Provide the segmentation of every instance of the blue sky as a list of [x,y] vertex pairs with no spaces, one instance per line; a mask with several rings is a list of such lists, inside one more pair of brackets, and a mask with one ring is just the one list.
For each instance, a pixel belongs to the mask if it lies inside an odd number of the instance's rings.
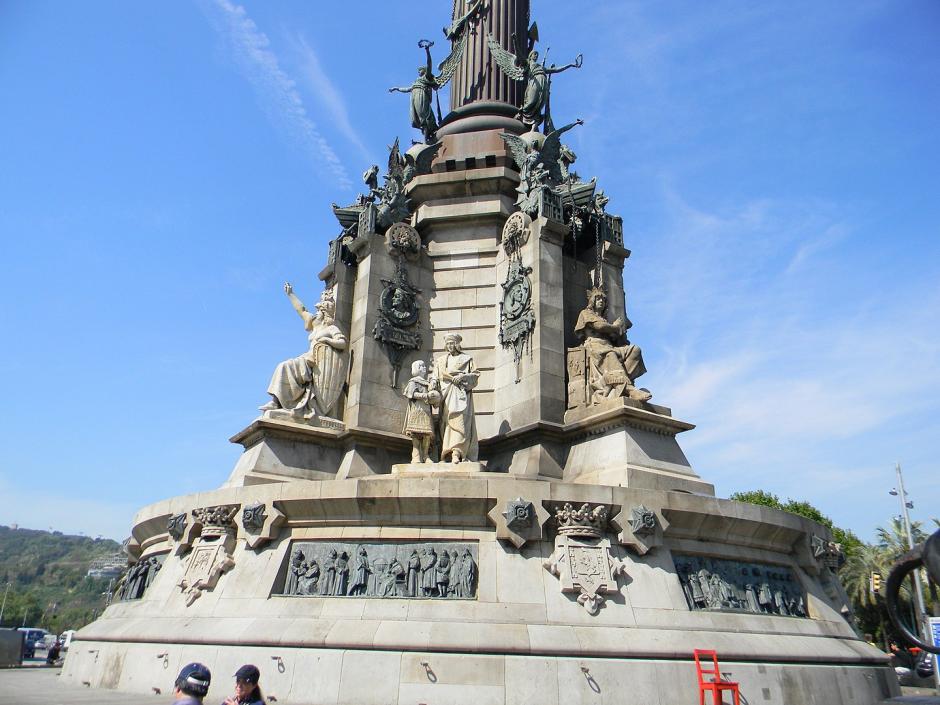
[[[328,204],[352,199],[364,167],[381,160],[394,137],[410,140],[407,98],[385,88],[409,83],[421,58],[417,38],[439,39],[451,2],[348,2],[329,13],[309,2],[70,3],[0,1],[0,162],[0,322],[6,334],[0,350],[1,415],[6,441],[0,460],[0,523],[124,538],[137,507],[166,497],[217,487],[228,475],[241,449],[226,439],[253,420],[274,364],[303,350],[306,338],[279,288],[290,279],[303,299],[315,299],[327,242],[337,231]],[[919,520],[940,515],[940,232],[940,91],[940,4],[931,0],[862,2],[584,2],[576,5],[534,0],[543,46],[559,64],[584,52],[584,67],[554,81],[553,112],[558,123],[581,116],[587,125],[569,133],[581,175],[597,175],[624,223],[626,244],[634,251],[625,273],[633,340],[643,346],[654,398],[699,427],[680,438],[695,468],[724,495],[757,487],[810,502],[867,540],[895,513],[893,463],[901,461]]]

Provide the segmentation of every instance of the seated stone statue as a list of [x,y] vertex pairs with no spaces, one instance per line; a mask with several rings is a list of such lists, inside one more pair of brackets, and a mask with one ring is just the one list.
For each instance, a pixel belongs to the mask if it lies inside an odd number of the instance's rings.
[[588,306],[580,312],[574,331],[582,340],[587,359],[586,375],[591,392],[591,403],[624,396],[639,401],[648,401],[652,395],[648,390],[636,387],[634,381],[646,372],[640,348],[627,340],[626,332],[632,324],[620,317],[611,324],[606,318],[607,296],[603,288],[595,287],[588,292]]
[[317,313],[312,315],[294,294],[290,283],[286,283],[283,287],[293,307],[302,318],[307,331],[310,347],[306,353],[277,365],[267,391],[273,399],[259,408],[266,413],[282,409],[288,411],[293,416],[309,421],[319,416],[328,416],[338,401],[345,378],[347,359],[345,354],[347,338],[334,321],[335,305],[331,291],[325,291],[315,306]]

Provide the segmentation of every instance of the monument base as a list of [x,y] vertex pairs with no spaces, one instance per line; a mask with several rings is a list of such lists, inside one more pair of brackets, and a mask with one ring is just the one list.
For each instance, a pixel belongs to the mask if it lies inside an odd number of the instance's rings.
[[[146,693],[168,689],[183,663],[204,661],[217,677],[209,699],[229,693],[229,675],[245,662],[259,665],[263,690],[287,705],[350,705],[433,702],[509,705],[530,702],[682,703],[696,697],[693,648],[714,648],[749,702],[785,705],[804,701],[872,705],[899,692],[887,656],[858,638],[840,613],[844,606],[828,567],[813,554],[813,535],[829,538],[825,528],[801,517],[763,507],[676,492],[580,484],[473,471],[425,470],[425,476],[408,476],[414,466],[402,463],[396,474],[357,479],[236,486],[167,500],[142,509],[132,531],[144,559],[162,557],[162,566],[139,599],[114,601],[100,618],[76,634],[62,674],[71,683]],[[181,514],[205,523],[233,517],[231,553],[218,555],[218,528],[189,521],[179,533],[167,533]],[[216,576],[193,601],[182,587],[200,570]],[[436,571],[425,559],[436,546],[437,557],[448,553],[451,569]],[[702,569],[724,588],[696,591]],[[764,584],[760,603],[749,604],[754,585]],[[342,572],[347,576],[339,585],[327,577]],[[421,565],[410,566],[408,555],[421,557]]]

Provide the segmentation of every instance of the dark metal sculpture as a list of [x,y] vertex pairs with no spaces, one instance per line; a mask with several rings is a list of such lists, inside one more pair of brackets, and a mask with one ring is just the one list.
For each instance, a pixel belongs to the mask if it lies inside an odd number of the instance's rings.
[[524,57],[504,49],[492,35],[488,35],[488,43],[492,56],[503,73],[512,80],[525,81],[526,87],[523,102],[517,115],[530,129],[535,130],[545,121],[547,131],[553,130],[549,112],[551,75],[560,73],[570,68],[581,68],[584,58],[580,53],[573,62],[564,66],[546,65],[544,61],[539,64],[539,53],[533,49],[538,37],[537,26],[534,22],[529,30],[527,51]]
[[386,229],[386,237],[389,254],[396,259],[396,271],[393,279],[382,279],[384,286],[379,302],[378,317],[373,329],[373,337],[381,343],[389,359],[392,369],[390,385],[396,388],[402,360],[406,354],[421,347],[422,337],[416,328],[419,318],[418,289],[411,285],[404,261],[417,259],[421,248],[420,235],[409,225],[399,222]]
[[940,583],[940,529],[925,541],[901,557],[892,568],[886,583],[886,600],[889,618],[901,636],[908,644],[935,654],[940,654],[940,647],[924,642],[903,623],[900,617],[898,607],[899,591],[903,582],[910,573],[919,568],[925,568],[930,579],[936,584]]
[[656,527],[656,513],[641,504],[632,508],[630,524],[632,532],[636,536],[646,536],[653,533]]
[[535,508],[532,502],[523,499],[520,497],[506,503],[506,508],[502,515],[506,518],[506,525],[512,530],[517,532],[532,526],[536,516]]
[[266,517],[265,511],[266,507],[264,503],[256,502],[251,504],[247,505],[242,508],[242,525],[247,530],[260,531],[264,525]]
[[690,608],[696,610],[734,611],[797,617],[807,617],[804,591],[789,567],[691,555],[674,555],[677,575]]
[[386,543],[363,543],[357,544],[312,541],[295,543],[292,547],[282,595],[333,597],[475,599],[478,579],[478,561],[476,544],[465,542]]
[[169,534],[175,541],[179,542],[182,538],[185,532],[187,524],[187,515],[185,512],[172,515],[167,523],[167,530]]
[[432,100],[433,94],[449,82],[458,67],[466,45],[469,23],[471,19],[478,19],[482,12],[483,0],[474,0],[467,13],[453,22],[450,27],[444,29],[445,37],[452,42],[451,54],[438,66],[439,73],[435,76],[430,49],[435,42],[425,39],[419,40],[418,47],[425,50],[426,64],[418,67],[418,74],[412,86],[389,88],[389,92],[410,93],[410,115],[411,125],[422,132],[425,143],[430,144],[436,141],[436,132],[441,118],[439,104],[436,119]]
[[570,175],[565,159],[567,158],[560,137],[566,132],[576,126],[583,125],[583,121],[579,119],[574,122],[552,131],[542,140],[535,141],[507,133],[499,135],[506,144],[520,173],[520,181],[516,206],[533,218],[538,215],[543,191],[563,193],[562,189],[569,184]]
[[119,601],[134,600],[142,598],[146,590],[151,584],[165,561],[167,554],[163,553],[142,558],[127,570],[117,594]]

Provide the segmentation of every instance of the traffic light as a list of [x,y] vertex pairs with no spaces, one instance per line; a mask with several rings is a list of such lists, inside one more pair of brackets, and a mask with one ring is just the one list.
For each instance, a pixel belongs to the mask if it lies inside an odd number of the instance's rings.
[[877,571],[871,572],[870,581],[871,592],[874,594],[878,594],[880,592],[881,586],[882,577],[881,573]]

